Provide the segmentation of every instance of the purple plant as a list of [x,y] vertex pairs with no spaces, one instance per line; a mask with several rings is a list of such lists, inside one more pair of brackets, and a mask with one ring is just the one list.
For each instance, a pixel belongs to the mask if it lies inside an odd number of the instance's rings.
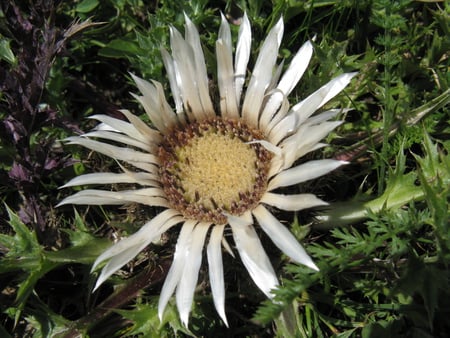
[[65,30],[58,28],[55,24],[55,7],[57,2],[42,0],[31,2],[27,2],[28,6],[17,4],[13,1],[2,1],[0,5],[7,25],[5,35],[12,40],[11,48],[17,61],[12,65],[0,60],[0,90],[2,94],[0,105],[0,114],[2,118],[0,125],[0,139],[5,151],[4,166],[0,168],[0,177],[8,194],[6,203],[12,206],[20,204],[19,214],[23,222],[41,231],[46,228],[48,210],[53,203],[51,191],[45,191],[43,183],[51,181],[51,175],[57,170],[69,165],[72,161],[55,147],[55,138],[44,132],[44,128],[55,127],[78,131],[78,127],[47,104],[43,103],[46,83],[55,58],[64,51],[68,39],[81,30],[92,25],[88,23],[75,23]]

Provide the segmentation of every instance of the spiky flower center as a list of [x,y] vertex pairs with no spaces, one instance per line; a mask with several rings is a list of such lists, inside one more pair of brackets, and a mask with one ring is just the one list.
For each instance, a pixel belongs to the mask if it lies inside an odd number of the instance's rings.
[[265,148],[258,143],[249,142],[263,139],[262,133],[247,126],[243,121],[227,119],[217,117],[212,119],[191,123],[181,128],[176,128],[166,135],[159,147],[160,169],[161,182],[171,207],[181,212],[186,218],[219,224],[226,223],[226,213],[240,215],[246,211],[255,207],[258,203],[267,186],[267,177],[271,155]]

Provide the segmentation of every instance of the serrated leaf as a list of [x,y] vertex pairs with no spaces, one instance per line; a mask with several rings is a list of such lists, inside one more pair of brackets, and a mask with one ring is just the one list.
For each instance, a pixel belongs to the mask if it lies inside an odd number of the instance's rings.
[[7,205],[6,207],[9,219],[8,222],[15,232],[15,236],[6,236],[10,239],[8,244],[7,238],[4,236],[2,236],[2,244],[10,250],[8,255],[14,255],[21,252],[25,252],[30,253],[35,252],[41,250],[36,237],[35,232],[27,228],[25,224],[23,224],[18,215],[13,212]]
[[[146,304],[138,304],[131,310],[124,310],[118,309],[114,311],[133,322],[133,326],[127,335],[137,335],[165,337],[170,337],[175,333],[181,332],[189,336],[193,336],[191,332],[184,327],[180,321],[178,314],[175,308],[169,304],[164,313],[163,321],[161,323],[158,316],[157,301]],[[174,331],[172,332],[168,331],[169,326]]]

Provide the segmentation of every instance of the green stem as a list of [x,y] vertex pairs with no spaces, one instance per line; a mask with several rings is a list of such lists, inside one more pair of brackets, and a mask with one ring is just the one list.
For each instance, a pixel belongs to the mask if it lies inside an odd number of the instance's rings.
[[334,228],[354,224],[367,219],[371,213],[377,214],[383,210],[390,209],[396,209],[413,201],[422,200],[425,196],[424,191],[419,187],[401,186],[390,194],[384,194],[381,196],[372,200],[364,202],[356,202],[356,201],[332,203],[322,214],[316,217],[317,223],[313,225],[313,228],[319,230],[326,230]]

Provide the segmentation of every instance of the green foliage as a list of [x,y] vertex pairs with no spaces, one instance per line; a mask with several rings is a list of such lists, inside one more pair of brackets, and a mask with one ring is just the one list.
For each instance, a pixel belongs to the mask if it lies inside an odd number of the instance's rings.
[[[448,204],[450,177],[448,147],[441,148],[433,144],[428,134],[423,135],[423,156],[415,156],[418,165],[417,169],[405,174],[405,156],[400,151],[395,168],[388,176],[385,193],[380,197],[364,204],[368,208],[363,216],[356,219],[369,218],[364,227],[345,227],[332,229],[325,239],[307,248],[315,257],[319,257],[320,273],[311,275],[305,268],[292,265],[286,268],[288,278],[277,292],[278,305],[268,302],[258,310],[257,319],[267,323],[295,303],[296,333],[306,330],[304,336],[327,335],[333,332],[337,336],[353,335],[360,331],[361,336],[373,337],[383,335],[416,335],[433,337],[433,332],[444,332],[449,329],[442,316],[449,311],[448,271],[444,268],[449,264],[448,220],[450,215]],[[351,215],[351,206],[339,211],[339,215]],[[412,202],[419,199],[424,202]],[[421,184],[417,185],[418,176]]]
[[157,300],[153,300],[153,302],[146,304],[137,304],[132,310],[117,310],[115,311],[125,318],[133,322],[133,326],[121,333],[122,336],[130,337],[137,335],[149,336],[168,337],[177,337],[181,332],[189,336],[193,336],[193,334],[183,326],[179,319],[177,311],[174,306],[169,306],[166,311],[162,322],[161,323],[158,317]]
[[[189,329],[182,327],[174,304],[170,303],[161,324],[157,315],[157,301],[166,267],[160,262],[171,259],[173,245],[154,245],[112,279],[113,291],[107,285],[96,294],[91,293],[94,278],[90,273],[92,262],[115,238],[138,227],[153,214],[134,205],[126,208],[79,208],[75,215],[71,208],[51,208],[65,194],[57,188],[76,174],[102,171],[116,164],[77,148],[61,147],[58,141],[51,142],[51,150],[76,163],[41,176],[37,184],[27,185],[47,208],[44,214],[46,227],[42,229],[32,222],[26,224],[20,219],[21,196],[7,185],[0,187],[0,198],[5,205],[0,222],[0,337],[67,337],[71,336],[96,337],[174,336],[374,337],[387,336],[445,337],[450,328],[447,320],[450,310],[449,279],[450,247],[449,224],[450,150],[448,116],[449,92],[450,8],[448,3],[439,1],[379,0],[355,1],[319,0],[295,1],[229,0],[225,2],[198,0],[188,2],[128,0],[81,0],[60,2],[53,21],[63,35],[71,23],[89,19],[96,23],[81,31],[55,55],[39,97],[39,107],[55,109],[55,122],[32,131],[28,145],[33,148],[50,139],[58,140],[93,126],[85,117],[94,113],[114,115],[119,107],[139,111],[129,92],[137,92],[129,80],[129,71],[143,78],[158,80],[169,89],[160,53],[161,48],[170,49],[169,26],[184,32],[184,13],[190,17],[199,29],[208,65],[214,67],[215,47],[221,12],[235,24],[245,10],[252,22],[253,52],[250,62],[254,64],[261,40],[282,15],[286,25],[280,56],[286,66],[305,40],[315,37],[313,58],[302,80],[289,98],[290,104],[300,100],[341,72],[358,71],[358,75],[340,96],[325,106],[353,108],[340,117],[346,121],[327,141],[326,155],[351,161],[343,170],[299,188],[311,192],[332,203],[325,209],[296,214],[291,228],[321,269],[316,273],[303,266],[284,263],[276,249],[268,251],[282,279],[275,303],[265,299],[252,283],[240,261],[224,255],[225,283],[227,287],[226,308],[230,329],[221,322],[214,310],[206,270],[201,273]],[[0,13],[0,68],[16,71],[20,60],[15,37],[9,34],[4,13]],[[0,174],[6,181],[18,153],[14,144],[0,143]],[[147,282],[139,293],[125,295],[117,290],[131,286],[148,267],[162,275],[158,280]],[[161,237],[161,243],[175,243],[176,233]],[[240,26],[232,24],[233,40]],[[0,116],[4,121],[10,112],[1,110]],[[291,215],[279,213],[282,220],[290,219]],[[0,103],[5,102],[8,96],[1,92]],[[26,3],[20,9],[29,15]],[[215,77],[215,70],[211,68],[208,76]]]
[[[7,311],[14,315],[16,323],[18,321],[25,306],[36,285],[42,277],[50,271],[54,270],[63,264],[75,263],[86,264],[91,264],[95,259],[105,248],[106,241],[95,238],[91,235],[83,231],[84,227],[78,214],[76,214],[75,226],[78,226],[77,231],[68,230],[73,246],[59,251],[49,251],[44,249],[38,242],[35,232],[30,230],[20,221],[19,217],[15,214],[7,207],[7,211],[9,216],[9,223],[15,235],[10,235],[0,234],[0,246],[5,253],[1,260],[0,271],[0,275],[16,272],[20,272],[20,278],[17,282],[17,289],[14,303],[17,308],[11,308]],[[7,304],[2,304],[2,310],[7,310],[3,307]],[[16,287],[13,283],[10,287]]]

